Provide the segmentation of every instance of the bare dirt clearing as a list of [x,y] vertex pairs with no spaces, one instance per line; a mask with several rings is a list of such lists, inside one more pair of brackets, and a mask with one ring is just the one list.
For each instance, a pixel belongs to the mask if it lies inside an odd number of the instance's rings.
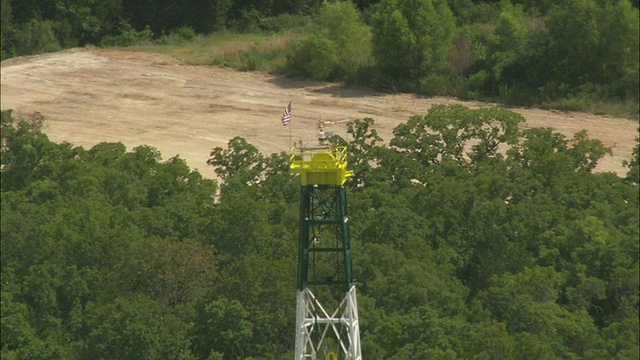
[[[466,102],[445,98],[421,98],[406,94],[383,94],[364,89],[344,88],[337,84],[294,80],[257,72],[240,72],[222,68],[183,65],[172,57],[158,54],[90,49],[74,49],[69,51],[7,60],[1,63],[1,109],[13,109],[17,114],[39,112],[45,117],[44,130],[54,142],[65,141],[88,148],[100,142],[123,142],[129,149],[145,143],[158,148],[165,159],[178,155],[207,177],[214,177],[213,169],[205,164],[210,152],[216,146],[226,147],[227,141],[235,136],[242,136],[266,154],[289,150],[289,127],[281,126],[280,117],[288,101],[292,101],[292,121],[291,128],[293,140],[313,141],[316,133],[315,125],[320,118],[331,121],[370,117],[376,120],[375,127],[383,139],[390,140],[393,128],[415,114],[424,115],[433,104],[460,104],[473,108],[491,105],[477,102]],[[591,137],[599,139],[613,150],[613,155],[602,160],[596,170],[626,174],[621,161],[630,158],[638,127],[637,121],[620,118],[522,108],[514,108],[527,119],[524,127],[551,127],[569,137],[585,128]],[[346,125],[342,124],[325,129],[346,137]]]

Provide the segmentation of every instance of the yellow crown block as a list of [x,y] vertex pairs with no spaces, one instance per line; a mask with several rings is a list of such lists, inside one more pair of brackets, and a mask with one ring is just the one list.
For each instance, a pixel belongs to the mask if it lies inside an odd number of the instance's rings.
[[347,170],[347,158],[346,147],[338,147],[331,149],[326,148],[320,149],[293,149],[290,161],[290,172],[301,174],[301,185],[334,185],[339,186],[343,185],[348,178],[353,175],[353,171]]

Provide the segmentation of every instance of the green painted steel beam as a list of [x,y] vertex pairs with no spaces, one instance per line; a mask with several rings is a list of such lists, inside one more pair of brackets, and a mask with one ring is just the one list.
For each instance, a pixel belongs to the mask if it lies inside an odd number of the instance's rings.
[[[301,290],[310,285],[342,285],[346,291],[355,283],[352,272],[351,250],[349,234],[346,191],[344,186],[325,186],[309,185],[301,187],[300,226],[298,273],[298,288]],[[327,275],[315,271],[320,268],[324,269],[331,268],[334,273],[339,274],[337,281],[328,281],[323,278]]]

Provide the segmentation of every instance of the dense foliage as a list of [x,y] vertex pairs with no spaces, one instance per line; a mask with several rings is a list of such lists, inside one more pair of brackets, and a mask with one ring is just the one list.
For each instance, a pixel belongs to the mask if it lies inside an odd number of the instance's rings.
[[[292,30],[301,35],[289,39],[285,49],[265,49],[263,56],[274,70],[294,76],[359,84],[390,91],[414,92],[427,95],[444,95],[529,105],[542,105],[571,110],[601,111],[611,107],[610,112],[637,117],[640,97],[640,19],[637,0],[558,0],[410,0],[310,1],[202,0],[177,1],[167,0],[124,1],[67,0],[63,1],[2,0],[2,58],[46,52],[80,45],[125,46],[141,43],[176,44],[191,41],[197,34],[208,35],[222,30],[238,32],[281,32]],[[259,55],[250,53],[253,64]],[[253,69],[243,64],[241,69]]]
[[[357,120],[349,125],[350,141],[335,137],[334,142],[348,144],[355,177],[347,183],[364,355],[366,359],[638,359],[639,237],[638,145],[625,179],[610,173],[592,173],[594,165],[609,150],[582,132],[569,139],[548,129],[518,129],[522,117],[502,108],[473,109],[439,106],[398,126],[387,147],[372,128],[373,119]],[[299,182],[288,172],[286,154],[263,155],[243,138],[232,138],[227,148],[213,148],[209,162],[221,179],[221,187],[192,170],[177,156],[163,162],[156,149],[144,145],[129,151],[120,143],[101,143],[88,150],[66,143],[54,144],[39,129],[43,118],[14,119],[11,112],[3,112],[1,162],[1,359],[285,359],[293,356]]]

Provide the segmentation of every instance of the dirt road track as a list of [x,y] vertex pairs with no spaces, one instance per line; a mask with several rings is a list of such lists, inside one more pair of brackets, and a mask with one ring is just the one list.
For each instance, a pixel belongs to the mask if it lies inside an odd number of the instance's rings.
[[[375,118],[375,127],[384,140],[389,140],[395,126],[416,114],[424,115],[432,104],[461,104],[473,108],[489,105],[476,102],[464,102],[446,98],[419,98],[405,94],[383,94],[364,89],[344,88],[337,84],[295,80],[254,72],[241,72],[220,68],[185,65],[166,55],[93,49],[74,49],[56,53],[7,60],[1,63],[1,107],[21,113],[40,112],[45,118],[44,130],[54,142],[65,141],[88,148],[100,142],[122,142],[130,149],[143,143],[159,148],[165,160],[177,154],[208,178],[216,176],[206,163],[211,149],[217,146],[226,147],[227,141],[235,136],[242,136],[266,154],[289,150],[289,127],[281,126],[280,119],[284,106],[291,100],[293,118],[291,126],[293,140],[313,141],[316,132],[315,125],[320,118],[328,120]],[[551,127],[569,137],[584,128],[594,137],[613,149],[613,155],[602,160],[596,171],[612,171],[621,175],[626,173],[621,161],[630,158],[638,127],[638,121],[580,113],[571,113],[519,108],[513,110],[525,116],[525,127]],[[345,124],[325,129],[346,137]]]

